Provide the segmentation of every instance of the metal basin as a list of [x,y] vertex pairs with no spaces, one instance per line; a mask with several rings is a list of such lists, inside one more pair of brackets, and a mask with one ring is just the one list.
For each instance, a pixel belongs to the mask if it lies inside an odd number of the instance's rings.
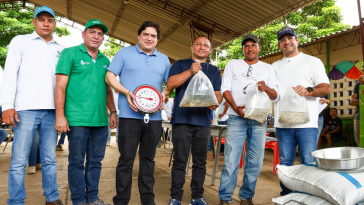
[[321,168],[326,169],[345,170],[356,169],[364,166],[364,150],[363,148],[355,147],[340,147],[336,148],[330,148],[318,150],[313,152],[312,155],[314,157],[316,161],[316,165]]

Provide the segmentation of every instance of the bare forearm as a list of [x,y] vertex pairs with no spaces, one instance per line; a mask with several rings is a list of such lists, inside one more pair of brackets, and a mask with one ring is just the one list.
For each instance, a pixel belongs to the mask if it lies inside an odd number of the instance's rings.
[[337,127],[337,128],[331,131],[327,132],[327,134],[335,133],[340,131],[341,127]]
[[272,100],[276,100],[277,98],[277,94],[276,90],[269,88],[265,91],[267,93],[268,97]]
[[56,113],[56,117],[59,117],[64,116],[64,112],[65,98],[65,89],[60,86],[56,86],[55,91],[55,101]]
[[229,103],[225,102],[225,106],[224,110],[222,114],[224,116],[226,113],[229,107]]
[[359,100],[357,99],[351,99],[350,101],[350,105],[355,106],[359,106]]
[[172,90],[181,86],[185,81],[189,79],[192,75],[189,69],[186,71],[176,75],[174,75],[168,78],[167,85],[168,89]]
[[129,93],[129,90],[128,90],[122,85],[120,83],[116,78],[116,75],[113,73],[109,71],[108,71],[106,75],[105,81],[108,85],[112,87],[121,93],[124,93],[122,94],[126,95],[128,91]]
[[236,105],[234,100],[230,92],[231,91],[226,91],[223,93],[223,97],[227,100],[226,101],[232,108],[236,113],[237,110],[237,105]]
[[219,104],[222,102],[223,98],[220,91],[215,91],[215,95]]
[[314,90],[313,94],[311,95],[314,97],[322,97],[322,96],[330,94],[331,91],[330,84],[327,84],[323,83],[321,84],[320,84],[313,88]]
[[162,93],[166,95],[167,96],[169,96],[173,91],[173,89],[170,89],[166,86]]
[[116,109],[114,103],[113,94],[110,86],[107,85],[107,106],[110,111],[115,111]]

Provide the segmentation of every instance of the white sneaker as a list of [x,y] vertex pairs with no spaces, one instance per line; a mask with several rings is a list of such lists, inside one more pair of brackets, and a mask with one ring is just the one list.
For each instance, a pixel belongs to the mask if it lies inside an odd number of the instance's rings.
[[106,146],[110,146],[110,141],[107,141]]
[[36,172],[36,167],[34,166],[30,166],[29,168],[28,166],[27,173],[28,174],[35,174]]

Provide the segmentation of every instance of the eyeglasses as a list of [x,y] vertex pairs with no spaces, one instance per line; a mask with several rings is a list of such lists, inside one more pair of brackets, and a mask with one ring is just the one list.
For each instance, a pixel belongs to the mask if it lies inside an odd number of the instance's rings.
[[290,41],[290,42],[294,40],[295,39],[297,38],[294,36],[288,36],[287,38],[283,38],[279,40],[279,43],[284,43],[282,42]]
[[248,77],[252,75],[252,71],[254,69],[250,66],[249,66],[247,74],[247,78]]

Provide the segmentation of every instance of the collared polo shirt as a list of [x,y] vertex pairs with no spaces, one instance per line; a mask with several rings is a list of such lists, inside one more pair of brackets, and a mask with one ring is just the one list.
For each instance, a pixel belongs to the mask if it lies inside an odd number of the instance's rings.
[[15,108],[15,111],[45,109],[55,109],[54,92],[56,83],[55,72],[57,62],[64,46],[57,43],[53,38],[48,43],[34,31],[32,34],[23,35],[19,35],[13,38],[9,46],[9,50],[6,59],[0,95],[0,104],[2,107],[3,111]]
[[[184,82],[180,87],[176,88],[175,92],[173,112],[171,122],[171,124],[184,124],[200,126],[207,127],[211,127],[211,110],[207,107],[179,107],[180,103],[191,80],[195,76],[192,76]],[[206,63],[201,63],[202,71],[210,80],[213,87],[214,91],[220,91],[221,83],[221,75],[219,70],[216,66]],[[180,74],[190,69],[191,65],[195,62],[191,59],[186,59],[182,60],[179,60],[174,63],[169,74],[169,77]]]
[[65,116],[70,126],[89,126],[93,127],[98,126],[107,126],[108,124],[106,105],[107,105],[107,86],[105,80],[107,69],[110,63],[109,59],[99,51],[95,63],[83,43],[81,45],[65,49],[61,55],[56,70],[56,74],[63,74],[69,76],[68,84],[66,89],[65,110]]
[[[149,55],[139,49],[139,44],[132,47],[125,47],[119,50],[113,59],[108,69],[108,71],[120,76],[120,83],[127,89],[132,92],[139,86],[146,84],[151,85],[158,89],[162,93],[162,88],[163,82],[167,82],[168,76],[170,69],[170,63],[168,57],[162,53],[159,52],[155,49],[153,53]],[[131,109],[127,101],[126,96],[119,92],[119,98],[118,105],[120,112],[119,117],[122,118],[143,119],[144,115],[136,112]],[[150,120],[154,121],[158,120],[162,120],[161,115],[161,111],[150,116]]]

